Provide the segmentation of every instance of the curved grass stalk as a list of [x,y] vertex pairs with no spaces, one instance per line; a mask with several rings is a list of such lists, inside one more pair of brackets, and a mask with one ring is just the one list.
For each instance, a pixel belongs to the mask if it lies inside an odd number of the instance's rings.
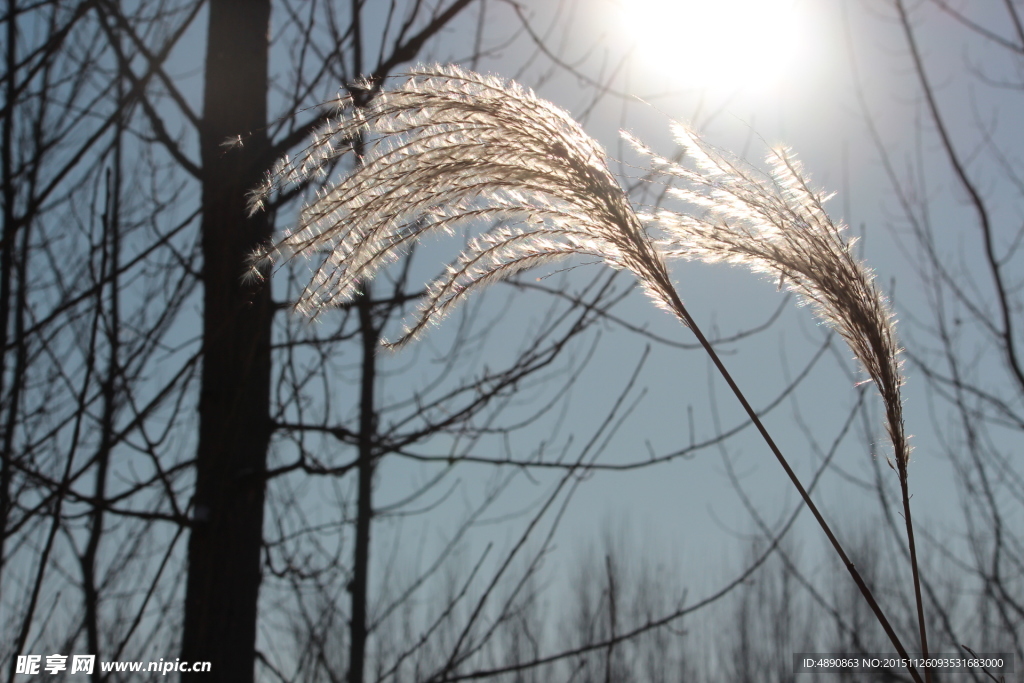
[[666,255],[713,262],[732,262],[771,275],[790,289],[843,337],[879,391],[886,412],[886,429],[894,452],[889,464],[897,472],[900,483],[917,610],[919,634],[923,657],[928,658],[927,636],[910,505],[908,469],[911,450],[903,419],[901,350],[896,339],[894,318],[887,299],[875,284],[873,272],[852,255],[854,241],[844,238],[845,225],[833,222],[823,207],[830,196],[811,188],[798,159],[786,148],[771,149],[767,158],[769,173],[763,173],[713,148],[689,130],[676,125],[673,135],[692,161],[692,169],[657,156],[637,141],[630,139],[639,150],[651,157],[660,171],[684,184],[669,191],[675,196],[703,211],[694,215],[662,210],[647,219],[655,221],[666,231],[659,250]]
[[[396,348],[412,340],[475,290],[530,267],[576,255],[594,256],[613,268],[630,270],[656,305],[676,315],[696,336],[808,506],[900,655],[908,655],[875,599],[787,461],[673,288],[664,258],[668,256],[739,261],[780,275],[843,335],[881,392],[903,490],[916,584],[917,574],[906,484],[909,447],[903,430],[899,352],[887,303],[823,209],[824,197],[810,190],[795,159],[786,151],[775,152],[772,174],[764,177],[716,152],[691,133],[679,127],[677,137],[697,163],[696,171],[656,158],[663,171],[689,183],[675,193],[707,212],[702,218],[663,211],[648,218],[663,227],[667,238],[656,244],[608,168],[603,150],[567,113],[516,84],[447,66],[421,68],[359,108],[348,97],[338,99],[338,120],[319,132],[295,161],[283,160],[252,195],[251,210],[259,210],[273,191],[321,173],[359,139],[363,154],[353,171],[326,186],[302,212],[296,229],[253,256],[251,276],[261,278],[273,263],[300,254],[319,260],[295,308],[310,315],[353,298],[364,282],[415,241],[432,232],[450,233],[463,224],[493,221],[500,225],[471,240],[460,256],[434,281],[401,337],[386,346]],[[909,668],[913,680],[921,681],[916,669]]]

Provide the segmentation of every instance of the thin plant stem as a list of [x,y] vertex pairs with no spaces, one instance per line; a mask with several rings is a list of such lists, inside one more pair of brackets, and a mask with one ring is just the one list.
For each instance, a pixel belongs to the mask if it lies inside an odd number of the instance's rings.
[[[943,118],[940,114],[921,56],[905,5],[902,0],[896,0],[895,4],[906,41],[914,63],[914,70],[920,82],[930,114],[956,176],[970,197],[970,202],[977,212],[986,256],[992,272],[1002,315],[1003,325],[1002,336],[1009,366],[1020,383],[1024,385],[1024,375],[1016,355],[1008,299],[998,260],[995,258],[990,220],[977,188],[968,176],[965,168],[956,152]],[[899,473],[901,486],[917,606],[921,644],[924,658],[928,657],[927,639],[915,544],[911,519],[906,470],[904,466]],[[931,683],[930,672],[925,668],[927,683]]]
[[[877,619],[901,657],[909,661],[908,653],[875,599],[871,591],[846,553],[841,544],[803,486],[781,451],[716,352],[673,289],[671,296],[674,311],[689,327],[728,385],[799,493],[804,502],[824,532]],[[908,663],[907,670],[916,683],[923,683],[920,674]],[[905,509],[910,530],[909,506],[905,497]],[[911,529],[911,552],[913,553],[913,538]],[[906,491],[905,478],[901,480]],[[917,576],[914,562],[915,584]]]
[[[906,469],[904,468],[899,474],[904,514],[906,524],[908,544],[915,594],[920,639],[923,659],[927,660],[929,656],[926,627],[923,606],[915,541],[911,515],[909,494]],[[931,668],[924,666],[925,683],[932,683]]]

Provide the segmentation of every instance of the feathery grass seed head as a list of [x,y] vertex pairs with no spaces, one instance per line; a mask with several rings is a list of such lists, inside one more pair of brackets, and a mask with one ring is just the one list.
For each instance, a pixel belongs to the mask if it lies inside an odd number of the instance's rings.
[[319,132],[296,160],[283,160],[253,194],[249,208],[259,211],[270,193],[318,174],[358,140],[363,154],[353,170],[336,182],[327,184],[302,212],[296,230],[254,257],[254,270],[301,253],[320,260],[296,307],[309,314],[354,298],[361,283],[417,239],[430,232],[451,232],[467,222],[491,222],[500,226],[471,241],[463,252],[427,290],[427,294],[397,345],[407,342],[440,318],[471,291],[526,268],[577,254],[596,256],[612,267],[632,270],[655,303],[670,309],[671,285],[663,263],[620,187],[609,171],[603,150],[567,113],[516,84],[449,66],[419,68],[393,89],[387,89],[359,108],[348,98],[339,98],[339,118]]
[[691,215],[664,210],[645,218],[655,221],[666,233],[657,246],[666,256],[741,264],[770,275],[807,302],[824,321],[839,332],[880,391],[886,410],[886,425],[901,476],[905,476],[910,450],[903,424],[901,386],[904,381],[893,316],[886,298],[876,285],[873,272],[852,254],[853,241],[844,238],[845,225],[831,221],[823,205],[831,197],[811,188],[798,159],[786,148],[772,149],[766,158],[770,169],[766,174],[713,148],[682,125],[673,130],[693,168],[656,156],[636,140],[631,140],[666,175],[682,182],[670,193],[700,210]]
[[654,245],[608,167],[604,152],[567,113],[517,84],[447,66],[415,69],[401,83],[358,105],[349,97],[339,97],[337,119],[318,132],[294,161],[284,157],[250,198],[250,210],[259,211],[273,191],[323,174],[344,152],[359,151],[359,160],[348,174],[324,186],[302,212],[296,229],[251,257],[253,278],[274,262],[300,254],[320,260],[295,307],[309,314],[356,297],[361,283],[427,233],[452,233],[464,224],[489,222],[496,226],[468,243],[465,249],[428,288],[420,306],[395,347],[411,340],[474,290],[527,268],[574,255],[596,256],[612,267],[631,270],[655,303],[685,319],[663,261],[663,255],[741,263],[783,282],[841,334],[878,388],[886,405],[887,427],[901,475],[905,475],[910,450],[903,428],[900,355],[888,302],[875,285],[873,273],[853,256],[842,225],[833,223],[822,206],[829,197],[809,187],[799,162],[787,148],[773,149],[766,174],[718,151],[682,126],[673,129],[693,168],[658,157],[636,140],[629,138],[662,172],[682,182],[671,193],[700,210],[696,216],[663,210],[648,218],[663,228],[666,238]]

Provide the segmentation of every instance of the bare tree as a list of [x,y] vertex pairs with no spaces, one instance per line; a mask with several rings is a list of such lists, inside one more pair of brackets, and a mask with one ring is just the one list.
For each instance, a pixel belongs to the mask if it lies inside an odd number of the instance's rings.
[[[545,414],[551,394],[532,410],[508,410],[517,392],[552,376],[559,386],[579,370],[580,339],[629,289],[604,276],[572,298],[554,299],[514,356],[495,367],[476,360],[488,334],[467,321],[432,374],[410,391],[391,392],[385,381],[397,368],[377,353],[383,335],[423,293],[406,278],[411,260],[333,319],[314,329],[287,314],[297,280],[283,272],[272,288],[242,281],[252,251],[271,236],[274,212],[292,211],[288,196],[266,213],[249,217],[246,197],[277,156],[298,144],[332,113],[307,108],[339,86],[357,99],[367,97],[394,71],[425,55],[440,34],[459,22],[483,32],[483,7],[469,16],[470,0],[431,5],[395,2],[381,13],[359,1],[318,3],[167,0],[27,3],[9,0],[6,10],[3,139],[3,256],[0,260],[0,314],[3,332],[2,564],[10,677],[18,655],[40,648],[85,648],[101,660],[165,658],[179,645],[184,662],[210,662],[221,680],[251,680],[257,659],[269,677],[302,664],[302,657],[256,650],[260,622],[275,630],[271,606],[302,612],[305,595],[317,594],[330,617],[310,633],[310,653],[323,657],[330,628],[343,627],[348,652],[330,674],[363,681],[372,634],[427,586],[459,546],[461,532],[402,589],[374,601],[372,543],[373,525],[410,514],[451,482],[454,464],[485,442],[488,453]],[[437,474],[399,501],[383,506],[373,497],[385,456],[442,464]],[[177,75],[182,51],[202,55],[203,93]],[[488,581],[494,593],[521,552],[514,548]],[[498,483],[463,524],[468,529],[508,485]],[[465,638],[482,620],[469,614],[461,639],[471,653],[483,642]],[[335,493],[331,509],[307,500],[309,490]],[[488,39],[479,32],[468,54],[484,56]],[[205,52],[193,47],[204,33]]]
[[[91,2],[8,3],[6,7],[5,103],[3,122],[3,256],[2,260],[3,394],[2,556],[8,675],[14,675],[15,655],[42,641],[71,645],[83,632],[88,647],[105,654],[137,651],[127,643],[138,627],[163,565],[140,559],[152,551],[150,529],[161,520],[175,526],[185,520],[172,495],[176,462],[151,459],[153,442],[139,428],[149,419],[173,421],[180,406],[161,403],[160,395],[188,377],[157,377],[141,392],[139,383],[165,352],[160,345],[188,297],[190,276],[145,279],[146,270],[158,272],[170,261],[187,266],[192,258],[178,228],[162,234],[152,226],[165,219],[174,188],[149,195],[145,184],[125,179],[140,167],[123,159],[133,111],[156,70],[147,68],[134,82],[123,75],[114,56],[123,36],[108,36]],[[155,199],[145,214],[123,200],[127,190]],[[80,601],[59,586],[69,577],[79,577]],[[122,466],[125,450],[138,454],[131,475]],[[151,26],[165,18],[159,12],[144,19]],[[133,320],[130,335],[121,326],[125,317]],[[123,295],[132,282],[133,296]]]

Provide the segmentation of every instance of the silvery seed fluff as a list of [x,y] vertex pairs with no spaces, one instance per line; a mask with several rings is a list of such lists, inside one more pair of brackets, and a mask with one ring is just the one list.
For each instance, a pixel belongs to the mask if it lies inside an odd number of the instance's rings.
[[420,67],[360,108],[347,97],[339,98],[337,119],[316,134],[310,144],[295,160],[283,159],[250,198],[251,211],[260,210],[271,192],[317,175],[358,140],[364,153],[350,173],[328,185],[303,209],[296,229],[252,257],[252,275],[257,278],[272,263],[300,253],[320,261],[295,307],[312,316],[327,306],[353,300],[363,282],[423,235],[439,231],[449,233],[468,222],[497,225],[474,239],[440,277],[428,285],[426,295],[401,338],[385,345],[399,347],[439,320],[471,291],[527,268],[574,255],[595,256],[614,268],[632,270],[649,296],[661,307],[671,310],[672,286],[665,266],[624,193],[608,169],[604,151],[567,113],[517,84],[448,66]]
[[817,315],[843,337],[880,392],[886,411],[886,426],[900,474],[905,477],[911,449],[904,429],[901,389],[904,380],[894,318],[887,299],[875,284],[874,273],[851,253],[855,240],[845,239],[845,224],[832,222],[823,205],[831,196],[811,188],[800,163],[787,148],[772,148],[767,157],[767,174],[719,151],[682,126],[675,126],[673,131],[692,168],[659,157],[630,136],[626,137],[664,173],[682,184],[669,192],[699,211],[690,214],[664,210],[642,218],[656,223],[666,235],[657,245],[664,256],[742,264],[769,275],[811,305]]

